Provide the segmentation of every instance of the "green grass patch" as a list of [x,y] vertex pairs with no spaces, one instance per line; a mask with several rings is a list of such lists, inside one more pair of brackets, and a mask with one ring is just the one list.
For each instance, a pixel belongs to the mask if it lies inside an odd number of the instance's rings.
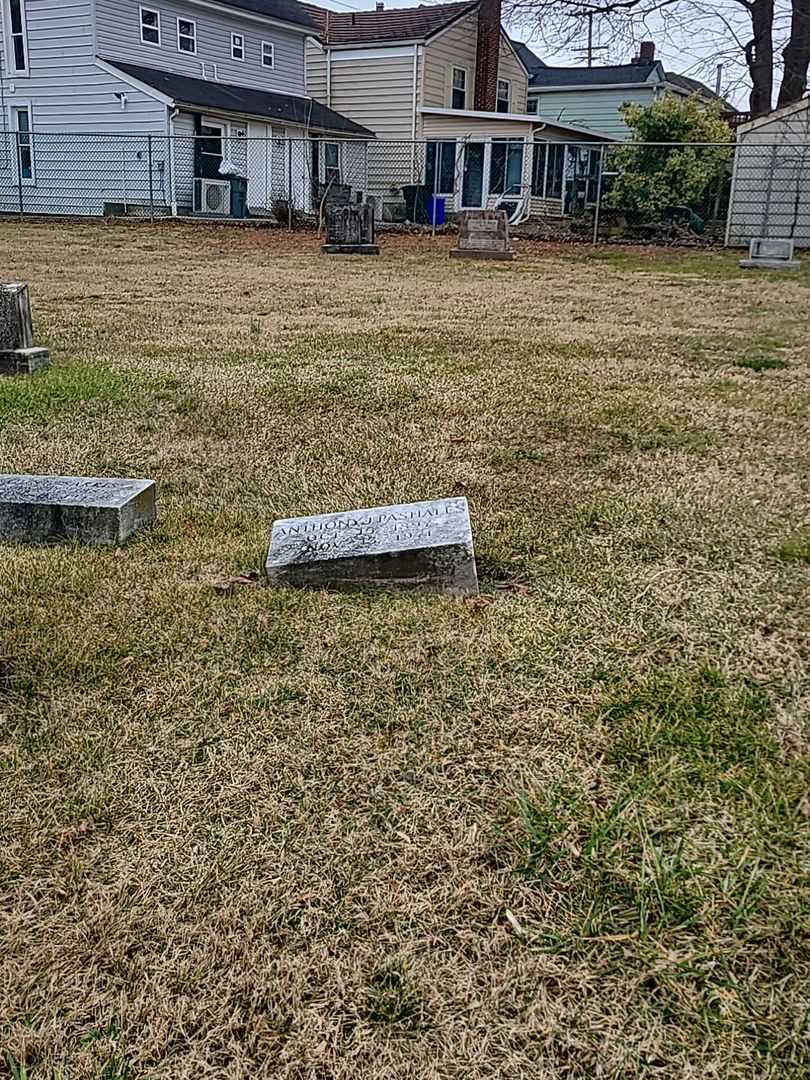
[[762,352],[753,352],[747,354],[735,362],[735,366],[748,369],[757,372],[768,370],[778,370],[786,368],[790,366],[787,361],[768,353]]
[[779,547],[778,552],[780,558],[787,561],[798,561],[804,563],[810,564],[810,535],[794,538],[785,542]]
[[176,380],[168,377],[159,379],[130,372],[119,371],[107,366],[89,363],[69,363],[54,365],[31,376],[19,376],[0,379],[0,429],[12,423],[42,424],[60,416],[73,414],[96,415],[107,407],[120,407],[133,402],[142,403],[145,398],[170,394],[176,386]]

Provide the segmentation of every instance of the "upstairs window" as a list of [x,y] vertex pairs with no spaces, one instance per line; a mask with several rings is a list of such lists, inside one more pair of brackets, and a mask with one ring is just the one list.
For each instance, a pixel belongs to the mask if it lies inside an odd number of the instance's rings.
[[261,48],[261,60],[262,66],[269,68],[274,68],[274,47],[273,43],[266,41],[262,41]]
[[16,73],[28,73],[28,61],[25,6],[24,0],[9,0],[8,10],[9,14],[8,24],[10,31],[10,55],[9,59],[11,70]]
[[510,105],[510,85],[508,81],[499,79],[497,83],[497,88],[496,111],[500,113],[508,113]]
[[140,25],[141,41],[144,43],[160,46],[161,42],[160,33],[160,13],[156,10],[140,7]]
[[245,55],[245,48],[244,35],[237,33],[231,33],[231,51],[232,59],[240,61],[244,61]]
[[452,109],[466,110],[467,73],[466,69],[454,67],[452,70],[452,82],[451,105]]
[[538,112],[539,99],[535,97],[536,98],[529,98],[527,102],[527,106],[526,110],[528,114],[536,115]]
[[191,54],[196,54],[197,50],[196,45],[196,22],[188,19],[178,18],[177,22],[178,38],[178,51]]

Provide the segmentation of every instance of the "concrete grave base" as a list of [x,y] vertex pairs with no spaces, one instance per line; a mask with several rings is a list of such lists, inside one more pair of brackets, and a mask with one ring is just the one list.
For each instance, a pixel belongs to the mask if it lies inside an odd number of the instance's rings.
[[156,517],[154,481],[146,479],[19,475],[0,475],[0,541],[33,542],[57,539],[71,539],[100,544],[120,544],[134,533],[153,522]]
[[322,253],[330,255],[334,254],[341,255],[379,255],[380,249],[378,245],[374,244],[324,244],[321,248]]
[[476,595],[478,587],[470,521],[466,498],[452,498],[274,521],[265,570],[270,585],[327,588],[338,590],[387,589],[442,593],[454,596]]
[[0,375],[32,374],[36,371],[48,367],[50,363],[50,355],[49,350],[39,347],[29,347],[31,348],[10,349],[0,350]]
[[506,261],[512,261],[517,257],[514,251],[493,250],[478,248],[457,248],[450,251],[451,258]]
[[801,260],[794,260],[766,258],[740,259],[739,264],[740,268],[747,269],[781,270],[796,271],[801,268]]

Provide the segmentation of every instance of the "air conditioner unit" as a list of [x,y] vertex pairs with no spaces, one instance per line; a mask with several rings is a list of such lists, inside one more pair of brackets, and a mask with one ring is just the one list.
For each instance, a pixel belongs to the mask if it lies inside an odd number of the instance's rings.
[[201,179],[201,202],[200,211],[204,213],[221,214],[230,214],[230,183],[226,181]]

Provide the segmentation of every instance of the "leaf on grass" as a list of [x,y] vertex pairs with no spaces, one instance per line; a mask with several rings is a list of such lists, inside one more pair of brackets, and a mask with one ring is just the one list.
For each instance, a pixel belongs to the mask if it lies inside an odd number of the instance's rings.
[[261,576],[259,570],[251,570],[245,573],[226,578],[214,583],[214,590],[221,594],[227,595],[233,592],[236,587],[244,586],[251,587],[256,586],[260,584]]

